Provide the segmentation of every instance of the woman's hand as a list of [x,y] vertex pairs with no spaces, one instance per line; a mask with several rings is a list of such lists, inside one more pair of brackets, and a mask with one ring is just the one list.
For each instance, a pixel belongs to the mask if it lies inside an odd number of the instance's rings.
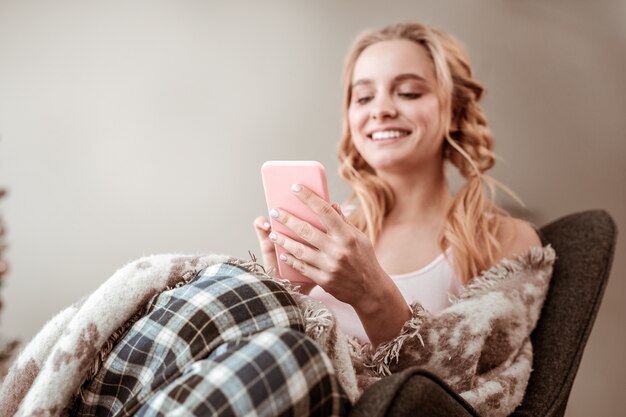
[[410,310],[406,302],[392,280],[382,269],[377,260],[373,245],[367,236],[346,221],[340,212],[306,187],[294,185],[292,192],[318,216],[326,231],[324,232],[305,221],[283,210],[272,209],[269,214],[313,247],[308,246],[275,231],[267,235],[270,239],[286,249],[288,253],[279,261],[284,262],[308,277],[337,299],[353,306],[360,318],[370,339],[373,344],[389,339],[398,333],[403,323],[410,318]]
[[373,248],[368,238],[361,232],[348,223],[336,209],[307,188],[300,186],[300,192],[295,185],[293,193],[317,214],[326,231],[324,232],[307,222],[284,210],[272,209],[269,214],[276,220],[284,225],[313,247],[308,246],[277,232],[273,232],[268,235],[269,239],[286,249],[288,253],[280,261],[286,263],[319,285],[339,300],[355,306],[364,298],[362,294],[371,288],[371,281],[375,280],[380,269],[375,257]]
[[271,272],[271,276],[278,277],[278,268],[277,259],[274,242],[269,239],[269,234],[271,230],[270,224],[264,216],[259,216],[254,221],[254,226],[259,242],[262,254],[264,268],[267,272]]
[[[270,276],[280,279],[274,242],[268,237],[271,232],[271,228],[270,224],[264,216],[259,216],[254,221],[254,225],[262,252],[263,264],[266,271],[270,273]],[[308,295],[315,286],[315,283],[297,283],[296,285],[300,288],[299,291],[304,294]]]

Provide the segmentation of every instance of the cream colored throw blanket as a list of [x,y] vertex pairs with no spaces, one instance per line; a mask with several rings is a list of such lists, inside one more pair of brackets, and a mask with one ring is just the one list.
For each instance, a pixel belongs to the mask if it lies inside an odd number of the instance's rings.
[[[418,304],[413,305],[413,315],[396,338],[382,345],[375,352],[340,333],[331,313],[321,304],[285,285],[301,309],[306,323],[306,333],[322,346],[333,362],[338,378],[351,400],[355,401],[368,386],[382,377],[414,365],[422,367],[438,375],[473,406],[481,416],[507,416],[522,400],[532,367],[532,349],[529,336],[537,321],[547,292],[555,258],[554,250],[547,246],[533,249],[513,260],[504,260],[475,279],[448,308],[434,315],[429,314]],[[262,268],[252,262],[245,263],[222,255],[196,256],[156,255],[143,258],[124,266],[87,298],[64,310],[48,322],[17,358],[0,388],[0,416],[52,416],[65,415],[85,380],[91,378],[116,342],[135,321],[142,316],[144,305],[155,295],[172,287],[184,285],[206,267],[223,262],[236,262],[254,274],[263,274]]]

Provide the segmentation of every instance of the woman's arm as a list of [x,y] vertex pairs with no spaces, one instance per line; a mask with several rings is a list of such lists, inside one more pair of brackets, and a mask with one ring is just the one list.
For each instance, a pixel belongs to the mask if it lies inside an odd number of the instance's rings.
[[[405,322],[409,320],[412,315],[412,311],[406,302],[400,291],[387,274],[379,280],[381,284],[378,289],[374,289],[362,298],[361,302],[353,306],[374,349],[375,349],[382,343],[391,340],[399,334]],[[388,281],[391,284],[383,284]]]

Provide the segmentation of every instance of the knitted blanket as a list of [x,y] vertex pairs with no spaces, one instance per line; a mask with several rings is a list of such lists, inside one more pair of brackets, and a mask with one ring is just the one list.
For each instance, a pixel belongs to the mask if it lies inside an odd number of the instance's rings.
[[[475,279],[453,302],[452,306],[435,315],[428,314],[419,304],[412,305],[413,315],[405,324],[397,337],[374,350],[341,333],[332,314],[325,306],[298,291],[287,283],[283,283],[299,305],[306,323],[306,333],[321,345],[332,361],[339,381],[351,400],[356,401],[363,391],[378,379],[411,366],[418,365],[437,374],[484,416],[504,416],[510,414],[522,400],[532,367],[532,349],[529,336],[537,321],[548,287],[555,255],[553,249],[548,246],[544,248],[534,248],[513,260],[504,260]],[[220,255],[197,256],[155,255],[132,262],[120,269],[88,297],[69,307],[50,320],[21,353],[11,368],[0,389],[0,416],[50,416],[65,415],[85,380],[93,376],[114,345],[132,324],[144,314],[143,308],[152,297],[168,289],[185,284],[208,266],[224,262],[237,263],[255,274],[266,275],[260,266]]]

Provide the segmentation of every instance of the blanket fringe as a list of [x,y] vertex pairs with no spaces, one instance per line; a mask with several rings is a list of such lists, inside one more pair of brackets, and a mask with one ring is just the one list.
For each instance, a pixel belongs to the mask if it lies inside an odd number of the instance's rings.
[[307,300],[304,306],[303,314],[305,322],[305,333],[314,339],[320,338],[324,333],[333,326],[335,318],[328,308],[320,308],[319,306],[315,306],[311,300]]
[[419,303],[411,304],[412,316],[403,326],[399,335],[393,339],[380,345],[371,357],[365,364],[366,367],[372,369],[379,377],[387,376],[392,374],[390,367],[393,362],[397,363],[404,343],[408,340],[417,338],[423,347],[425,346],[424,341],[420,333],[421,325],[427,314],[423,307]]
[[295,293],[299,296],[303,296],[300,292],[300,286],[291,282],[291,281],[273,275],[276,268],[272,267],[267,269],[257,261],[256,255],[252,252],[248,251],[250,258],[249,262],[241,259],[234,258],[227,262],[244,269],[249,273],[280,283],[289,293]]
[[535,270],[544,268],[547,266],[552,266],[556,259],[556,254],[553,248],[549,244],[544,247],[532,247],[522,255],[517,256],[513,259],[504,259],[500,262],[477,276],[464,288],[459,296],[450,296],[449,300],[454,304],[466,299],[474,297],[485,293],[491,290],[501,282],[515,276],[516,273],[526,269]]
[[273,279],[270,274],[273,272],[273,267],[266,270],[264,266],[258,263],[256,255],[252,251],[247,251],[250,257],[250,261],[244,261],[243,259],[233,258],[227,262],[232,264],[244,269],[248,272],[252,274],[260,275],[266,278]]

